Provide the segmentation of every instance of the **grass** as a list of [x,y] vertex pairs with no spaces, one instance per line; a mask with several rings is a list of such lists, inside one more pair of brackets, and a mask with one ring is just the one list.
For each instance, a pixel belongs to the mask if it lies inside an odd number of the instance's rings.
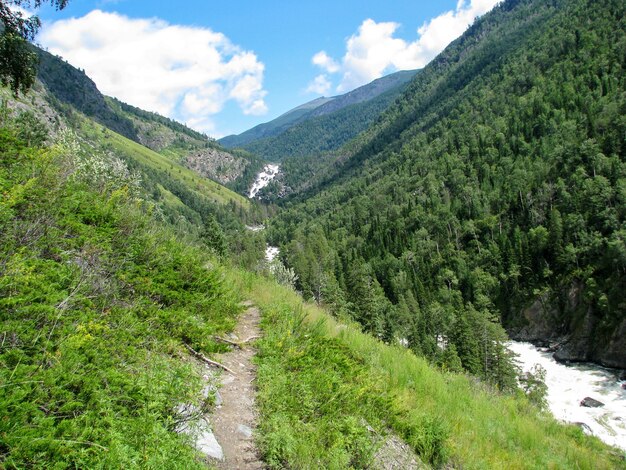
[[609,447],[596,438],[587,436],[576,426],[559,423],[551,416],[536,409],[521,395],[504,395],[466,375],[442,372],[403,347],[387,345],[368,335],[361,333],[355,325],[339,323],[319,307],[303,302],[297,294],[268,280],[241,272],[234,280],[263,311],[265,337],[260,345],[259,364],[259,401],[261,410],[260,443],[265,456],[272,467],[309,468],[314,465],[329,468],[365,468],[370,462],[375,446],[364,430],[367,423],[382,435],[390,429],[404,439],[424,461],[435,467],[447,465],[469,469],[497,468],[518,469],[574,468],[589,469],[626,468],[623,452]]
[[141,205],[128,196],[124,183],[98,193],[85,183],[65,179],[73,165],[61,149],[27,149],[8,129],[0,128],[0,243],[0,468],[182,468],[206,468],[187,438],[174,432],[178,421],[183,418],[175,409],[180,402],[198,404],[202,400],[200,374],[191,367],[183,342],[207,354],[225,349],[211,338],[235,327],[239,296],[225,283],[223,270],[206,250],[180,241],[178,234],[142,213]]

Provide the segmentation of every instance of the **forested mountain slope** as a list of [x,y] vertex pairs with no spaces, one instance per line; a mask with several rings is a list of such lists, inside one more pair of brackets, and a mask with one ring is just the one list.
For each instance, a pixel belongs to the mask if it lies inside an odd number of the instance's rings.
[[[262,138],[256,138],[239,145],[243,148],[264,159],[272,161],[279,161],[289,157],[299,157],[336,149],[362,131],[377,118],[404,89],[417,72],[413,71],[401,71],[379,79],[350,92],[331,99],[294,120],[289,122],[288,126],[276,127],[273,132],[267,134]],[[233,146],[232,139],[224,138],[219,141]]]
[[558,340],[562,345],[557,357],[572,360],[594,360],[610,366],[626,368],[626,248],[625,244],[626,168],[623,151],[626,128],[625,56],[626,44],[625,3],[618,1],[559,0],[551,2],[520,0],[505,2],[477,21],[417,76],[402,97],[369,129],[341,150],[346,156],[322,182],[291,200],[270,228],[274,242],[281,244],[286,262],[297,270],[301,291],[341,313],[351,311],[367,330],[384,338],[407,337],[412,348],[443,364],[455,364],[459,359],[464,368],[499,383],[506,375],[505,357],[496,345],[505,338],[499,321],[515,336],[536,340]]
[[252,299],[264,310],[263,339],[259,347],[259,426],[253,435],[269,468],[378,468],[380,448],[394,432],[427,468],[451,464],[475,468],[546,467],[623,468],[622,455],[574,426],[565,426],[546,416],[520,391],[510,394],[496,392],[465,375],[440,371],[404,348],[385,345],[351,326],[338,325],[315,306],[303,306],[297,293],[253,272],[235,269],[216,259],[212,236],[198,237],[160,219],[152,210],[152,201],[123,162],[82,144],[70,130],[60,131],[54,144],[46,143],[44,132],[33,133],[32,119],[4,112],[0,117],[0,275],[0,436],[0,466],[10,468],[207,468],[207,457],[194,448],[194,439],[180,430],[208,416],[219,401],[215,388],[206,389],[207,376],[213,374],[190,356],[188,347],[211,357],[228,346],[217,340],[234,326],[241,299]]

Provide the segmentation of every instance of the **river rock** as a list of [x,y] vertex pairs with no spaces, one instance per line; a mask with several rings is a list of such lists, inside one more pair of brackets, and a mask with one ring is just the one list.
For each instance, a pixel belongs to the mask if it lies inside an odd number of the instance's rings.
[[580,406],[586,407],[590,407],[595,408],[602,407],[606,406],[601,402],[590,397],[586,397],[580,402]]
[[593,435],[593,433],[591,429],[586,423],[582,422],[576,422],[572,423],[580,427],[583,432],[588,435]]
[[626,368],[626,341],[622,338],[626,337],[626,317],[611,325],[611,329],[607,331],[594,308],[585,299],[583,282],[574,282],[570,285],[563,287],[551,296],[544,294],[520,311],[511,312],[511,317],[515,320],[506,328],[512,340],[531,342],[536,345],[549,348],[556,360],[563,363],[576,362],[593,362],[607,367],[621,369]]

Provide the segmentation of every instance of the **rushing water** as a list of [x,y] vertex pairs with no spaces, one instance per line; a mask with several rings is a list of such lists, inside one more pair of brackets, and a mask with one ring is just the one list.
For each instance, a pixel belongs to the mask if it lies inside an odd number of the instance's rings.
[[[620,382],[615,372],[595,365],[585,363],[566,365],[556,362],[552,357],[552,353],[542,351],[529,343],[511,342],[510,349],[519,356],[518,361],[523,370],[527,371],[537,364],[541,365],[546,371],[545,383],[548,389],[547,399],[550,411],[559,420],[574,423],[583,423],[588,427],[587,431],[598,437],[608,444],[616,446],[626,451],[626,390],[621,387],[624,381]],[[587,397],[591,397],[605,404],[604,408],[591,408],[580,406],[580,401]]]
[[279,252],[279,248],[267,245],[265,253],[265,259],[266,259],[268,263],[270,263],[278,256]]
[[275,178],[279,171],[279,165],[273,164],[267,164],[263,169],[258,175],[254,183],[250,189],[248,197],[251,199],[255,197],[260,190],[265,187]]

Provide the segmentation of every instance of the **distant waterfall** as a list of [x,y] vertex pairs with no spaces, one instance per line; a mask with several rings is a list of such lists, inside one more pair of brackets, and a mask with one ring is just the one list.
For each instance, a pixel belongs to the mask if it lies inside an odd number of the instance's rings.
[[268,185],[277,175],[279,171],[279,165],[275,164],[267,164],[259,174],[258,174],[256,179],[249,192],[248,198],[252,199],[255,198],[257,194],[260,190]]

